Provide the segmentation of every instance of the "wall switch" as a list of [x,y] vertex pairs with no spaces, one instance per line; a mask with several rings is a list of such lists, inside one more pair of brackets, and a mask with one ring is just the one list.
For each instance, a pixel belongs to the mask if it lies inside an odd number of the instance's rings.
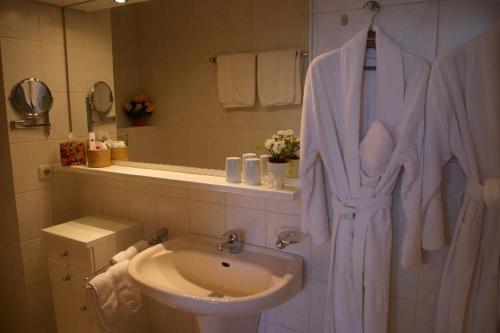
[[51,179],[53,174],[52,167],[51,165],[40,165],[38,168],[38,174],[39,180],[45,181],[43,180],[47,180]]

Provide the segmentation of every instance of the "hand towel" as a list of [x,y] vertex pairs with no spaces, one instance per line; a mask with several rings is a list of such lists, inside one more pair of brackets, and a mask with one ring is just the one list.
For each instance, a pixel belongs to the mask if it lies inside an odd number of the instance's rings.
[[112,277],[110,272],[107,271],[94,277],[89,283],[92,287],[92,288],[87,289],[87,299],[89,318],[90,323],[97,326],[101,330],[106,331],[110,331],[114,322],[116,322],[119,318],[118,301]]
[[110,331],[114,323],[119,319],[132,314],[138,311],[141,305],[141,296],[140,292],[133,284],[128,275],[128,268],[129,260],[124,260],[110,267],[107,271],[96,276],[89,283],[92,287],[87,290],[87,297],[89,308],[89,318],[92,324],[105,331]]
[[300,104],[302,96],[301,79],[301,62],[300,51],[296,49],[289,49],[285,50],[258,53],[258,88],[259,100],[263,106],[276,106],[294,104]]
[[243,54],[225,55],[221,55],[217,57],[217,77],[219,100],[220,104],[225,108],[250,107],[255,104],[255,94],[256,76],[255,61],[256,57],[255,53],[241,53]]
[[136,242],[136,243],[125,250],[118,253],[114,255],[111,259],[111,263],[114,264],[128,259],[128,260],[132,259],[135,255],[149,247],[149,246],[148,242],[147,242],[143,240]]
[[[382,176],[391,157],[394,149],[394,143],[392,138],[386,127],[379,121],[374,121],[371,125],[366,135],[360,144],[360,162],[363,173],[372,180],[377,181]],[[373,184],[364,184],[362,185],[373,186]]]

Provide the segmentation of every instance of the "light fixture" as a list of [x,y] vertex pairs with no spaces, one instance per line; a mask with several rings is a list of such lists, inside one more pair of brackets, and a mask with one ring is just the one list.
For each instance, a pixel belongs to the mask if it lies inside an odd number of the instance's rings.
[[127,2],[127,0],[114,0],[115,2],[119,4],[123,4]]

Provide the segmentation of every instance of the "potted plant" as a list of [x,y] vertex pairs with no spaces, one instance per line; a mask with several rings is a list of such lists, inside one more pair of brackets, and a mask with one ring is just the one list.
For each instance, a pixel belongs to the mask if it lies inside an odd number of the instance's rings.
[[284,186],[284,177],[286,176],[288,169],[288,160],[285,158],[286,154],[286,143],[283,137],[277,133],[272,136],[271,138],[266,140],[262,148],[267,151],[270,155],[268,163],[269,173],[274,177],[273,187],[277,189],[282,189]]
[[148,98],[144,95],[137,95],[134,99],[124,104],[124,111],[131,121],[133,126],[145,126],[147,117],[151,116],[155,110],[152,104]]

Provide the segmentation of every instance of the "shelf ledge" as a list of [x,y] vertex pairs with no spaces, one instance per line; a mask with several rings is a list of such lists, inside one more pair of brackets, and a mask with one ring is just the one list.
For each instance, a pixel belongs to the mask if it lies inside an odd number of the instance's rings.
[[236,184],[226,182],[224,177],[216,175],[199,174],[176,171],[149,169],[118,165],[111,166],[102,168],[90,168],[86,166],[73,166],[69,167],[55,166],[56,172],[64,172],[78,174],[83,174],[135,180],[152,182],[197,189],[245,195],[270,199],[275,199],[289,201],[293,201],[297,199],[299,194],[298,186],[287,184],[283,190],[275,190],[262,186],[254,186],[241,183]]

